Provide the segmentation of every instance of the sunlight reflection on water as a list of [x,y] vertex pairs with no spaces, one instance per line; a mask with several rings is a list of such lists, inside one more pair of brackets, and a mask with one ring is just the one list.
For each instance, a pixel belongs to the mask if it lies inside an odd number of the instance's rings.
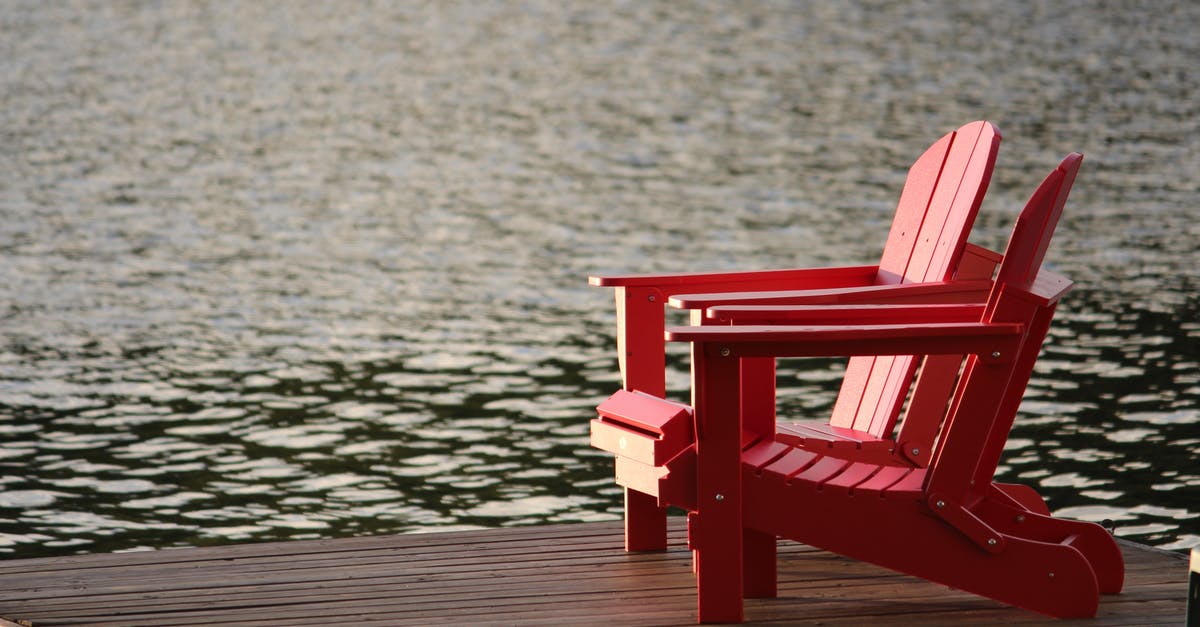
[[[1183,2],[1128,16],[1123,8],[1016,2],[997,6],[721,4],[592,6],[542,2],[517,5],[211,4],[103,5],[17,1],[0,7],[0,124],[7,149],[0,156],[0,438],[0,554],[31,555],[617,518],[621,503],[608,455],[588,447],[587,420],[617,384],[611,294],[584,285],[590,271],[640,272],[865,263],[877,258],[907,166],[931,140],[971,119],[989,118],[1005,133],[998,166],[971,240],[998,248],[1033,184],[1068,150],[1088,155],[1047,262],[1078,281],[1059,312],[1007,448],[1002,475],[1038,487],[1059,515],[1117,522],[1117,534],[1176,550],[1200,543],[1200,361],[1196,219],[1200,8]],[[804,415],[828,413],[841,375],[835,363],[781,366],[781,411]],[[674,347],[667,382],[674,395],[687,394],[686,349]]]

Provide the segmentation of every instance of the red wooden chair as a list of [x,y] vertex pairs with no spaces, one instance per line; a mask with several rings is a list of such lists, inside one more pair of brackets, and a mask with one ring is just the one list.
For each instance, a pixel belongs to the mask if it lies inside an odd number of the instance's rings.
[[[991,177],[1001,135],[990,122],[969,123],[935,142],[910,168],[879,264],[870,266],[697,274],[609,276],[590,276],[591,285],[615,287],[618,324],[617,348],[624,389],[665,397],[664,306],[669,299],[676,306],[699,310],[720,303],[982,302],[999,255],[965,242]],[[869,434],[874,438],[890,437],[905,396],[899,384],[912,376],[918,362],[911,356],[854,357],[848,365],[848,374],[832,424]],[[630,551],[665,548],[665,512],[648,494],[626,490],[626,548]],[[774,364],[773,360],[746,361],[746,386],[757,391],[746,398],[766,413],[774,410]],[[945,386],[952,367],[935,360],[925,366],[931,388],[935,377]],[[917,459],[927,458],[929,452],[920,450]]]
[[[1055,308],[1071,281],[1039,268],[1082,156],[1073,153],[1041,184],[1019,217],[985,307],[962,305],[957,316],[944,306],[924,320],[918,306],[876,306],[874,316],[854,308],[855,324],[799,326],[698,326],[671,328],[667,338],[693,344],[693,417],[690,435],[695,441],[661,466],[659,496],[692,512],[700,621],[741,621],[744,596],[774,596],[774,538],[785,537],[1056,617],[1090,617],[1096,613],[1099,593],[1119,593],[1125,572],[1121,553],[1112,537],[1097,524],[1053,518],[993,483],[994,472]],[[967,363],[958,381],[932,462],[926,469],[826,456],[776,439],[774,420],[743,414],[741,372],[745,358],[839,355],[967,354]],[[683,420],[670,417],[659,434],[649,434],[665,453],[677,446],[671,425]],[[646,396],[635,400],[669,410],[678,407]]]

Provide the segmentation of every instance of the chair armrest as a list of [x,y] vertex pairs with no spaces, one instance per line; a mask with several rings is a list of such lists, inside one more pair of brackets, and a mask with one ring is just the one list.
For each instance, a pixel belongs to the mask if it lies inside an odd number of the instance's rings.
[[707,309],[707,318],[746,325],[849,325],[960,322],[978,322],[982,317],[986,305],[978,304],[932,304],[890,305],[869,304],[859,305],[721,305]]
[[673,327],[665,332],[666,340],[696,343],[707,353],[724,357],[773,357],[887,355],[974,354],[999,363],[1008,362],[1015,356],[1023,335],[1024,325],[1012,323],[959,322],[953,323],[813,326],[695,326]]
[[821,289],[761,291],[745,291],[721,293],[676,294],[668,299],[671,306],[684,309],[704,309],[719,305],[800,305],[866,303],[890,304],[907,303],[981,303],[985,301],[992,286],[991,280],[968,280],[861,286]]
[[1073,281],[1058,273],[1045,269],[1041,269],[1029,291],[1031,295],[1039,299],[1039,303],[1046,304],[1055,303],[1073,288]]
[[997,267],[1003,259],[1003,255],[980,246],[967,242],[955,276],[956,280],[981,279],[988,279],[992,278]]
[[752,290],[815,289],[835,287],[870,285],[878,273],[878,266],[849,266],[830,268],[811,268],[732,272],[667,274],[615,275],[593,275],[589,277],[589,285],[604,287],[649,287],[661,289],[666,296],[684,290],[717,292],[734,290],[741,291]]

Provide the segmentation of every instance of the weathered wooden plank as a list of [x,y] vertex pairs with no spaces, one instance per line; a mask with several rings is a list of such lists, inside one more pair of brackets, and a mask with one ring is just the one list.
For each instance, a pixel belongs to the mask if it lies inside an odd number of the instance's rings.
[[[22,589],[13,590],[13,595],[24,595],[24,601],[13,602],[13,607],[26,607],[46,610],[83,604],[90,608],[119,607],[136,601],[141,608],[176,603],[183,597],[187,603],[207,602],[206,597],[217,599],[216,603],[230,605],[265,598],[274,601],[287,597],[330,598],[350,594],[358,598],[369,598],[377,592],[385,596],[394,596],[397,589],[404,590],[406,598],[426,593],[434,595],[468,594],[542,587],[557,577],[569,577],[573,582],[586,583],[593,589],[599,586],[614,587],[605,580],[621,582],[640,581],[661,573],[665,569],[662,563],[647,563],[624,568],[619,565],[601,569],[585,564],[568,567],[544,568],[532,567],[510,572],[476,570],[470,573],[445,575],[440,573],[416,576],[361,575],[359,571],[302,581],[280,580],[265,582],[258,580],[236,581],[220,587],[214,579],[192,586],[150,589],[150,584],[141,590],[127,586],[118,588],[91,586],[72,595],[27,595]],[[688,570],[685,562],[675,568],[682,574]],[[685,578],[680,585],[685,587],[691,584]]]
[[[123,607],[135,602],[140,609],[163,609],[173,605],[177,609],[201,601],[226,607],[253,605],[261,600],[277,603],[283,599],[294,598],[308,602],[319,600],[393,598],[397,589],[404,589],[406,599],[414,600],[420,595],[428,598],[479,595],[495,592],[535,592],[546,589],[546,581],[561,575],[572,576],[572,588],[599,590],[641,589],[654,579],[652,588],[659,589],[672,584],[680,588],[690,588],[692,583],[688,577],[687,556],[677,555],[673,582],[662,581],[663,564],[645,563],[626,568],[592,569],[580,574],[579,569],[561,569],[557,572],[529,570],[515,576],[498,575],[481,584],[478,576],[460,577],[456,580],[436,575],[422,579],[386,577],[321,580],[298,584],[288,582],[264,585],[244,584],[222,588],[105,594],[95,590],[80,598],[27,599],[29,606],[46,612],[70,608],[79,604],[81,599],[89,610]],[[802,588],[815,586],[810,574],[806,577],[783,581],[784,587]],[[871,576],[860,576],[855,579],[837,579],[840,586],[868,585]],[[875,577],[886,577],[891,575],[881,571]]]
[[612,559],[610,541],[605,544],[569,545],[560,542],[550,547],[529,546],[494,552],[481,549],[456,551],[440,558],[410,559],[400,549],[372,552],[359,552],[327,559],[279,558],[224,560],[143,566],[111,566],[101,569],[31,573],[26,575],[0,575],[0,582],[10,578],[29,587],[61,580],[65,573],[75,576],[87,576],[89,571],[105,572],[107,585],[122,583],[136,585],[145,580],[162,585],[176,579],[190,581],[207,575],[224,579],[244,574],[263,576],[279,573],[303,579],[311,570],[317,574],[347,568],[358,570],[376,567],[389,569],[393,572],[422,572],[432,569],[442,572],[458,570],[469,572],[482,566],[481,555],[497,563],[499,568],[519,568],[536,558],[538,564],[551,565],[557,562],[570,563],[582,560],[602,562]]
[[[430,571],[439,579],[472,577],[475,572],[484,570],[497,574],[504,571],[527,570],[545,571],[555,568],[577,571],[584,567],[616,562],[624,568],[640,562],[659,563],[658,553],[636,554],[613,553],[611,537],[607,539],[546,547],[544,543],[525,546],[499,545],[504,547],[485,550],[475,545],[456,546],[448,555],[410,559],[399,547],[387,546],[375,552],[361,551],[338,553],[336,558],[328,558],[272,556],[256,559],[185,561],[175,565],[169,563],[137,566],[120,565],[118,569],[105,571],[101,581],[95,581],[79,594],[92,597],[102,593],[115,594],[125,591],[139,593],[176,590],[234,587],[249,584],[269,585],[325,581],[342,574],[341,569],[352,568],[355,579],[362,580],[374,576],[387,576],[400,585],[409,582],[402,576],[409,572],[408,578],[431,579]],[[32,598],[53,596],[61,598],[63,593],[49,585],[61,580],[61,574],[56,573],[20,574],[14,589]],[[846,564],[833,558],[828,563],[845,568],[854,568],[857,563]],[[813,551],[807,547],[792,544],[793,550]],[[608,571],[591,569],[587,575]]]
[[[92,610],[109,607],[118,608],[135,601],[141,609],[178,605],[180,596],[193,604],[205,597],[218,599],[217,604],[229,607],[253,603],[260,598],[276,602],[285,598],[300,598],[307,602],[341,598],[348,595],[363,599],[394,596],[396,589],[403,588],[407,599],[423,593],[434,595],[477,594],[507,590],[536,589],[544,586],[547,579],[567,577],[589,589],[620,589],[605,580],[636,581],[642,586],[653,576],[669,568],[663,565],[663,556],[642,556],[632,555],[621,565],[608,560],[610,567],[599,569],[588,563],[542,566],[535,562],[527,568],[486,572],[479,568],[467,573],[428,573],[415,576],[390,576],[385,569],[352,572],[345,575],[331,574],[302,581],[283,579],[269,582],[258,579],[227,578],[206,581],[194,585],[157,587],[154,591],[127,586],[115,587],[106,583],[102,590],[92,586],[81,595],[63,596],[42,589],[36,596],[19,590],[14,592],[25,595],[27,606],[46,611],[71,607],[83,601]],[[798,588],[813,587],[818,582],[833,578],[842,586],[867,585],[872,577],[891,577],[886,571],[858,574],[852,580],[831,571],[808,569],[804,575],[789,581],[787,572],[783,572],[783,585]],[[678,563],[674,574],[685,574],[688,570],[687,554],[672,556]],[[677,585],[687,589],[693,584],[685,576]],[[665,585],[656,582],[654,588]],[[16,608],[25,609],[21,603]]]
[[[224,546],[37,558],[0,562],[0,577],[9,572],[26,573],[39,571],[68,570],[72,571],[115,565],[123,567],[160,563],[176,565],[185,563],[235,559],[277,557],[287,560],[301,557],[401,547],[408,555],[437,554],[445,550],[465,547],[485,548],[492,544],[515,545],[525,542],[537,546],[546,546],[549,541],[595,539],[608,542],[614,529],[622,529],[621,520],[583,525],[552,525],[537,527],[527,527],[383,536],[230,545]],[[682,539],[682,531],[676,529],[674,539]]]

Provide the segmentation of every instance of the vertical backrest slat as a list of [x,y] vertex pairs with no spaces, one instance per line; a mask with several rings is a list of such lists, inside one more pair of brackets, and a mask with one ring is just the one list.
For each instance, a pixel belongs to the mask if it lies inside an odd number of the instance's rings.
[[870,357],[852,357],[848,361],[841,385],[830,420],[830,424],[838,427],[853,428],[868,385],[875,360]]
[[[894,427],[896,416],[915,377],[918,364],[917,358],[909,356],[899,357],[892,356],[888,371],[881,395],[881,401],[877,406],[875,412],[870,417],[870,423],[865,430],[872,433],[878,433],[889,436]],[[882,399],[887,399],[886,404]]]
[[952,132],[942,137],[925,151],[909,169],[901,194],[889,234],[884,246],[879,266],[878,284],[901,283],[931,200],[956,133]]

